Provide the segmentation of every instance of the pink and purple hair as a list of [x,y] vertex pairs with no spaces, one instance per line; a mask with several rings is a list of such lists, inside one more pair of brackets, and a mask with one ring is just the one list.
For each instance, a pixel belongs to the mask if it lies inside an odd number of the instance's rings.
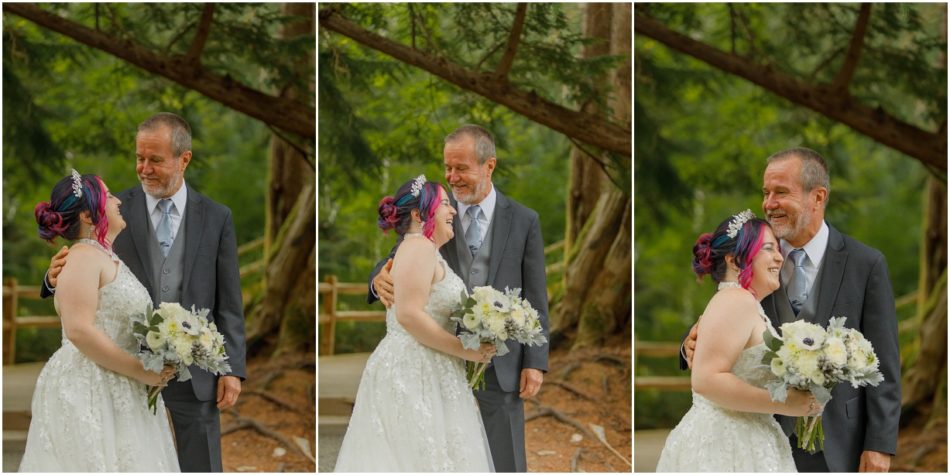
[[727,269],[726,256],[730,255],[734,256],[735,262],[739,269],[738,281],[741,287],[751,291],[750,287],[753,277],[753,271],[752,262],[762,246],[766,228],[770,226],[767,221],[757,218],[750,219],[743,224],[735,237],[730,237],[727,230],[734,217],[730,216],[718,226],[714,233],[705,233],[699,236],[693,248],[693,269],[699,281],[707,274],[711,276],[714,281],[721,282],[725,277]]
[[417,197],[412,194],[413,179],[402,185],[394,195],[385,197],[379,202],[377,224],[385,232],[394,229],[398,235],[404,235],[408,230],[411,223],[411,213],[412,209],[418,209],[423,222],[423,228],[422,232],[425,237],[431,240],[435,229],[435,214],[440,204],[440,195],[442,188],[438,183],[430,181],[424,182]]
[[94,227],[95,240],[107,249],[111,249],[111,244],[106,238],[109,226],[106,211],[108,196],[105,186],[101,178],[93,174],[81,175],[80,181],[81,197],[75,195],[73,187],[73,177],[69,175],[58,181],[54,187],[49,202],[39,202],[34,209],[35,218],[38,224],[39,237],[52,243],[58,235],[70,241],[80,238],[81,222],[80,215],[87,211]]

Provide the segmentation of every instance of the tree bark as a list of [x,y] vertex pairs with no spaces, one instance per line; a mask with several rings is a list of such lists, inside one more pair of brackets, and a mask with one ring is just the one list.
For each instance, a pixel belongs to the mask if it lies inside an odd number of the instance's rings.
[[695,58],[723,71],[743,78],[796,104],[804,106],[833,120],[839,122],[880,143],[915,158],[927,166],[946,175],[947,169],[947,137],[945,131],[929,132],[895,118],[880,107],[873,108],[860,102],[833,86],[808,84],[770,67],[718,49],[671,30],[658,21],[644,14],[636,13],[634,23],[636,32],[653,39],[675,50]]
[[[554,346],[572,339],[572,350],[601,344],[608,335],[630,323],[631,297],[631,201],[628,191],[616,188],[596,163],[575,147],[572,153],[571,185],[568,198],[568,217],[565,244],[565,271],[562,297],[551,314],[551,335]],[[627,4],[586,4],[584,37],[602,39],[585,48],[584,55],[589,58],[610,54],[630,56],[631,6]],[[630,124],[630,101],[631,97],[630,66],[628,61],[599,82],[613,85],[605,113],[618,123]]]
[[904,373],[902,403],[906,414],[926,412],[935,401],[946,397],[941,388],[941,374],[945,374],[947,362],[947,271],[946,267],[947,251],[947,187],[932,176],[928,178],[925,223],[920,254],[920,274],[918,288],[918,318],[917,355],[912,366]]
[[[265,298],[257,314],[259,326],[256,330],[262,335],[277,333],[276,347],[272,356],[311,349],[315,338],[315,243],[315,177],[306,158],[301,151],[275,133],[272,137],[268,169],[269,173],[266,207],[264,250],[266,269],[264,282]],[[283,13],[288,16],[307,19],[287,24],[279,34],[288,39],[313,34],[315,8],[313,3],[292,3],[282,5]],[[292,87],[284,88],[280,96],[293,100],[314,92],[312,84],[308,91],[299,91]],[[301,59],[297,64],[312,67],[313,57]]]
[[183,56],[170,57],[159,54],[129,40],[115,38],[53,14],[33,5],[24,3],[4,3],[3,10],[31,21],[42,27],[61,34],[86,45],[113,55],[149,72],[169,79],[187,88],[198,92],[219,103],[269,124],[305,138],[315,138],[315,110],[304,103],[272,96],[239,83],[228,75],[222,76],[207,70],[198,61],[190,62]]
[[540,97],[533,91],[524,91],[513,87],[493,73],[480,74],[466,69],[443,58],[433,56],[391,40],[365,29],[343,17],[333,7],[320,10],[320,25],[329,30],[342,34],[367,47],[377,50],[398,60],[424,70],[466,90],[476,93],[492,101],[505,106],[515,112],[577,140],[626,156],[631,156],[631,132],[629,127],[620,126],[600,116],[571,110]]

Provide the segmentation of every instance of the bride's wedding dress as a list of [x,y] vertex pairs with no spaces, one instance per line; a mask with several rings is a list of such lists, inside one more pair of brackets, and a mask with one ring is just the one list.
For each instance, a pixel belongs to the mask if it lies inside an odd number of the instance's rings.
[[[394,304],[386,313],[387,334],[370,357],[363,372],[349,425],[337,459],[335,472],[492,472],[491,458],[482,423],[472,391],[467,385],[463,360],[422,345],[397,322]],[[445,270],[445,277],[432,286],[425,311],[450,333],[455,333],[455,324],[449,320],[450,313],[457,308],[465,285],[439,255],[438,260]]]
[[[740,412],[723,408],[694,392],[692,406],[667,439],[657,466],[656,472],[797,472],[788,438],[772,415],[759,413]],[[764,388],[766,383],[774,378],[769,367],[760,363],[767,349],[764,342],[743,350],[730,372],[751,385]],[[776,332],[760,307],[760,315],[764,318],[770,332]]]
[[[37,382],[32,403],[32,418],[24,455],[19,470],[23,472],[161,472],[180,471],[170,428],[161,397],[155,415],[147,406],[145,384],[102,367],[85,356],[63,334],[61,348],[54,353],[42,370]],[[138,344],[132,335],[129,316],[135,312],[143,312],[151,301],[147,291],[123,262],[113,257],[120,264],[115,279],[99,289],[99,304],[94,324],[119,346],[133,355],[138,349]],[[97,246],[95,241],[84,241]]]

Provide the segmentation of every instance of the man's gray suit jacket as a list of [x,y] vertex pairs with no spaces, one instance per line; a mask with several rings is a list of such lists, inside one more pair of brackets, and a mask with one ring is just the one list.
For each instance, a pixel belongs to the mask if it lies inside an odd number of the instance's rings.
[[[246,379],[245,350],[245,334],[236,240],[230,209],[200,194],[189,185],[184,218],[185,230],[184,271],[180,303],[184,308],[210,309],[208,316],[225,338],[225,348],[231,368],[231,375]],[[122,202],[120,210],[126,223],[126,229],[117,236],[112,248],[138,279],[148,290],[153,299],[153,304],[158,305],[149,248],[152,244],[151,225],[144,192],[140,185],[116,194]],[[196,398],[201,401],[216,400],[216,376],[192,365],[190,369],[192,376],[191,384]]]
[[[831,472],[857,472],[861,453],[866,450],[895,454],[896,450],[901,398],[901,379],[896,310],[885,258],[879,251],[841,233],[829,224],[829,240],[816,281],[818,301],[814,315],[798,314],[809,321],[826,328],[832,316],[847,317],[845,327],[858,329],[871,342],[880,361],[880,368],[885,380],[876,387],[853,388],[847,383],[838,384],[832,391],[832,399],[826,406],[823,413],[825,440],[823,455]],[[776,328],[781,325],[780,314],[791,309],[783,286],[762,301],[763,308]],[[786,416],[776,416],[785,428],[794,427]]]

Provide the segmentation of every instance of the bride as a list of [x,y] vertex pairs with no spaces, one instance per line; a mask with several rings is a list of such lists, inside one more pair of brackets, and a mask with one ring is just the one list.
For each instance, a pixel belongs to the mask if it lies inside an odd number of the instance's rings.
[[386,313],[387,334],[369,358],[363,373],[350,422],[337,459],[335,472],[492,472],[491,458],[485,433],[472,391],[467,385],[463,360],[486,362],[494,355],[494,346],[485,344],[477,351],[464,349],[448,317],[459,305],[465,285],[439,255],[438,249],[454,236],[452,224],[456,212],[442,187],[421,175],[401,186],[394,196],[386,196],[380,203],[378,224],[384,230],[394,229],[401,236],[391,272],[395,284],[395,302]]
[[151,301],[148,292],[111,250],[111,243],[126,225],[119,211],[120,203],[97,175],[79,175],[74,169],[72,175],[64,178],[55,185],[49,202],[40,202],[34,210],[40,237],[51,242],[58,236],[75,241],[59,278],[54,304],[63,326],[62,346],[51,357],[39,375],[32,403],[32,417],[20,472],[128,472],[132,471],[161,472],[180,471],[168,421],[160,397],[156,414],[147,408],[146,385],[162,386],[173,376],[173,368],[167,367],[160,373],[147,371],[133,353],[139,348],[131,332],[129,314],[143,311]]
[[788,439],[772,415],[804,416],[819,414],[822,410],[811,393],[790,389],[785,403],[773,402],[764,386],[773,377],[769,368],[760,363],[766,349],[762,336],[765,331],[776,333],[758,302],[779,288],[779,273],[783,260],[778,243],[768,223],[746,210],[722,222],[714,233],[701,234],[694,248],[693,270],[700,279],[708,273],[718,284],[718,291],[710,301],[697,325],[699,334],[692,364],[693,405],[667,439],[657,467],[658,472],[796,472]]

